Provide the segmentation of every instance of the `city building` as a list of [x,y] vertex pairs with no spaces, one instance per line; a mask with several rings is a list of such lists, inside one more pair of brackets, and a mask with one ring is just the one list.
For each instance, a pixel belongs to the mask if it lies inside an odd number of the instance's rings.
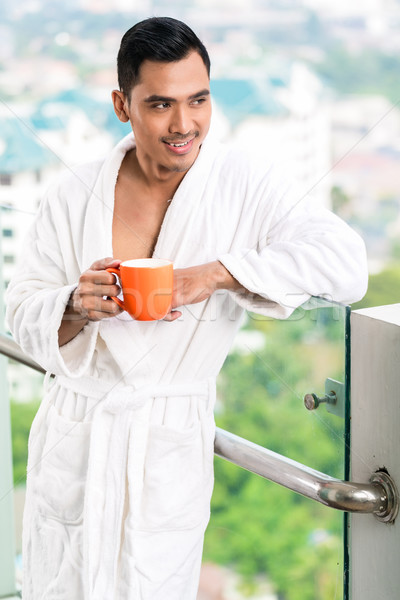
[[323,97],[322,86],[319,80],[307,67],[300,63],[293,63],[278,66],[277,74],[261,75],[246,79],[241,78],[217,79],[212,81],[212,91],[216,109],[216,120],[221,136],[244,149],[258,160],[271,159],[283,168],[294,181],[300,199],[309,195],[321,206],[329,207],[331,183],[330,173],[331,159],[331,136],[329,108]]

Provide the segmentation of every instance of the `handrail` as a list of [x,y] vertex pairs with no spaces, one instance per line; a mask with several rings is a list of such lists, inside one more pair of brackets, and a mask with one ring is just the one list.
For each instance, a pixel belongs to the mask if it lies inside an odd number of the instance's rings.
[[[214,446],[215,454],[243,468],[302,495],[332,508],[348,512],[363,514],[373,514],[380,520],[386,522],[393,522],[398,514],[399,502],[399,496],[395,484],[388,474],[382,471],[373,474],[369,483],[355,483],[336,479],[253,443],[232,433],[217,427]],[[44,373],[44,369],[25,354],[11,336],[4,334],[0,334],[0,353],[27,366]]]
[[372,475],[369,483],[357,483],[340,480],[310,468],[293,460],[262,447],[222,429],[217,428],[214,448],[215,454],[233,463],[302,495],[332,508],[348,512],[363,514],[373,514],[380,520],[391,523],[396,517],[398,510],[398,493],[394,483],[387,473],[380,471]]
[[11,336],[0,332],[0,354],[2,354],[39,372],[45,373],[45,370],[37,363],[25,354]]

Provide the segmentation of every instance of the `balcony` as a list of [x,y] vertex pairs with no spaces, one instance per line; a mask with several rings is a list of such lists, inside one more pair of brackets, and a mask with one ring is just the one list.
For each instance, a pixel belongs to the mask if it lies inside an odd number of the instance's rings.
[[[250,314],[219,377],[216,416],[218,428],[215,443],[215,470],[216,478],[211,520],[206,534],[203,570],[198,600],[246,598],[299,600],[364,599],[379,597],[388,600],[397,599],[398,569],[388,574],[385,596],[372,595],[363,558],[372,530],[376,545],[390,543],[399,551],[399,529],[395,521],[398,497],[395,482],[400,480],[400,473],[387,444],[400,444],[392,432],[399,419],[399,410],[394,401],[399,382],[396,367],[400,342],[400,305],[350,313],[350,308],[313,298],[286,321],[273,321]],[[24,494],[14,475],[14,503],[10,448],[11,435],[8,402],[2,402],[2,443],[0,520],[2,533],[0,545],[0,597],[16,597],[20,581],[20,556],[21,508],[13,504]],[[0,352],[11,358],[8,369],[14,381],[27,379],[37,366],[24,356],[9,337],[1,335]],[[7,398],[7,359],[2,357],[3,400]],[[18,425],[17,415],[27,404],[12,402],[13,422]],[[379,560],[368,551],[368,559],[379,565]],[[352,417],[350,422],[350,386],[353,400]],[[369,445],[380,447],[372,458]],[[348,512],[356,513],[350,520]]]

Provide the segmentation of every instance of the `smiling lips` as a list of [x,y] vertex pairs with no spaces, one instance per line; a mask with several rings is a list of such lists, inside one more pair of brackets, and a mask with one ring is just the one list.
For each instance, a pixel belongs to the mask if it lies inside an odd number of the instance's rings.
[[185,154],[191,151],[193,144],[194,140],[197,136],[195,135],[194,137],[188,140],[184,141],[180,141],[172,142],[163,140],[164,144],[167,146],[168,150],[176,155]]
[[189,142],[188,140],[187,142],[179,143],[169,143],[168,145],[175,147],[179,147],[186,146]]

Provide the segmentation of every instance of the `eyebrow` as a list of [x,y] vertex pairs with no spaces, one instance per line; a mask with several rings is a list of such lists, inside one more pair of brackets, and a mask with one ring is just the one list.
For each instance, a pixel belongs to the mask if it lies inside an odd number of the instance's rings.
[[[157,95],[151,95],[144,100],[145,103],[164,102],[175,102],[178,101],[174,98],[165,96]],[[206,96],[210,95],[210,92],[207,88],[189,96],[187,100],[190,100],[198,98],[202,96]]]

